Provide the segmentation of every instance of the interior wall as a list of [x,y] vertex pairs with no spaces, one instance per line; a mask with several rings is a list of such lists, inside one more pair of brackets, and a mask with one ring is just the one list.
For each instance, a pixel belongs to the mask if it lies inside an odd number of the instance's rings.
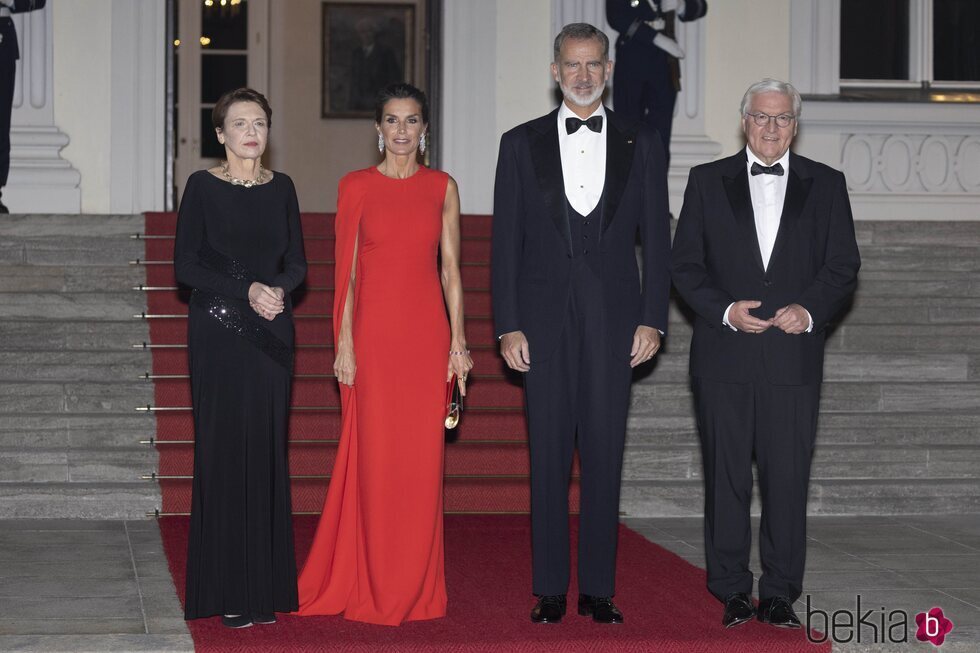
[[62,158],[68,161],[81,174],[81,212],[86,213],[110,213],[110,184],[112,125],[111,61],[112,4],[103,0],[73,0],[53,3],[53,76],[55,124],[70,138],[69,144],[61,151]]
[[444,5],[443,61],[444,65],[443,111],[444,169],[453,175],[459,185],[462,211],[466,213],[491,213],[494,175],[500,135],[513,127],[550,111],[555,105],[549,73],[552,40],[550,3],[539,0],[452,0]]
[[554,34],[552,34],[550,3],[541,1],[531,2],[524,0],[497,0],[496,114],[496,132],[498,143],[500,135],[517,125],[549,112],[556,107],[555,85],[550,73]]
[[767,76],[793,83],[789,78],[790,3],[780,0],[728,0],[724,2],[712,2],[704,19],[706,31],[705,42],[706,57],[705,74],[705,130],[710,139],[722,144],[721,157],[732,154],[744,145],[738,114],[739,104],[747,86]]
[[[372,119],[325,119],[321,117],[322,37],[322,0],[289,0],[289,11],[272,11],[270,17],[270,72],[269,99],[274,112],[267,164],[288,174],[296,185],[301,211],[333,211],[336,207],[338,181],[349,171],[367,167],[378,162],[377,138]],[[424,0],[417,0],[415,17],[418,35],[424,25]]]

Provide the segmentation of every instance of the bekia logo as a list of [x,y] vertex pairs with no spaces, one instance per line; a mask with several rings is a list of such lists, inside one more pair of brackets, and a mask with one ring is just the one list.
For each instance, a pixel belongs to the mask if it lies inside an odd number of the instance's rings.
[[942,646],[945,640],[946,635],[953,630],[953,623],[944,615],[943,610],[939,607],[934,607],[927,612],[918,613],[915,618],[917,626],[916,639],[923,642],[927,641],[937,647]]
[[[888,610],[883,606],[878,609],[863,609],[862,596],[858,593],[854,610],[841,609],[829,612],[811,607],[810,596],[806,596],[806,637],[813,643],[823,643],[829,640],[835,643],[908,643],[910,630],[909,613],[903,610]],[[918,641],[931,643],[935,647],[942,646],[947,636],[953,629],[953,623],[945,616],[941,607],[934,607],[928,611],[915,614],[916,629],[915,636]]]

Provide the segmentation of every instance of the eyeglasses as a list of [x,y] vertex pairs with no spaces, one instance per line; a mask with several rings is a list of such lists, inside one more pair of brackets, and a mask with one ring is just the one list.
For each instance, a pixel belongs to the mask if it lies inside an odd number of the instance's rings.
[[747,112],[745,116],[751,117],[753,121],[757,126],[764,127],[768,126],[770,120],[774,120],[778,128],[786,128],[797,118],[793,115],[789,114],[782,114],[774,116],[764,113],[751,113]]

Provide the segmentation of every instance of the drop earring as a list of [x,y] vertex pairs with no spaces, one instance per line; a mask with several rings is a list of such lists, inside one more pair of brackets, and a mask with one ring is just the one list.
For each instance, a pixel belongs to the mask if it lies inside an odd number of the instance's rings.
[[384,153],[385,146],[383,137],[379,132],[378,137],[378,149],[380,153]]
[[420,154],[424,154],[426,149],[426,136],[424,132],[420,137],[418,149]]

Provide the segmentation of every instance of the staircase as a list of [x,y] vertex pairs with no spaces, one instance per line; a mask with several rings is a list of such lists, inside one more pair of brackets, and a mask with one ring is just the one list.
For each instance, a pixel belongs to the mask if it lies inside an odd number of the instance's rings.
[[133,405],[152,403],[153,387],[136,377],[149,365],[149,352],[133,349],[131,343],[148,340],[147,326],[131,318],[144,310],[144,298],[131,290],[143,282],[141,269],[129,265],[129,259],[141,256],[142,244],[131,237],[143,227],[143,216],[5,215],[0,218],[0,518],[73,518],[138,519],[159,505],[160,489],[140,479],[141,473],[156,466],[156,452],[137,442],[153,426],[150,419],[133,411]]
[[[829,337],[821,415],[809,507],[811,514],[887,514],[980,511],[980,288],[980,223],[877,223],[857,226],[864,263],[856,303]],[[507,373],[497,353],[490,317],[489,286],[490,216],[464,216],[462,253],[468,340],[476,363],[463,420],[446,445],[446,511],[451,512],[524,512],[528,509],[526,433],[519,378]],[[690,327],[675,303],[671,312],[671,332],[655,366],[639,370],[633,393],[624,474],[622,510],[630,516],[700,515],[703,502],[700,457],[687,374]],[[332,372],[332,215],[304,215],[304,231],[310,271],[296,308],[298,345],[290,431],[290,453],[294,511],[302,514],[320,511],[339,434],[339,400]],[[146,378],[154,380],[154,402],[147,409],[156,416],[156,435],[151,438],[161,455],[157,477],[163,490],[162,514],[188,512],[193,449],[186,357],[186,304],[177,292],[171,265],[174,221],[173,214],[148,215],[143,266],[152,364]],[[570,505],[577,509],[577,483],[574,469]]]
[[[980,222],[945,223],[866,222],[856,225],[863,262],[854,305],[829,334],[817,440],[809,498],[809,514],[980,513]],[[686,369],[691,330],[675,302],[671,312],[671,331],[654,370],[634,386],[624,473],[622,509],[631,516],[700,515],[703,503],[700,456]]]

